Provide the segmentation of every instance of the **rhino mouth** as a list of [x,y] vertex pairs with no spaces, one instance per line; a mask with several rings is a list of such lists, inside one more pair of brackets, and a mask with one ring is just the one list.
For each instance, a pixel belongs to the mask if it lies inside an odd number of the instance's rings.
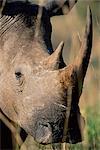
[[[64,126],[64,118],[60,123],[51,125],[50,123],[43,124],[39,123],[38,124],[37,131],[36,129],[35,135],[35,139],[34,137],[35,141],[36,141],[41,144],[59,143],[62,142],[60,143],[64,142],[72,144],[77,144],[75,143],[81,142],[83,141],[83,137],[84,125],[84,120],[82,116],[81,117],[80,115],[81,123],[76,119],[78,119],[77,117],[73,119],[73,120],[72,122],[72,118],[70,118],[68,128],[66,135],[66,139],[65,137],[63,141],[63,136],[66,134],[63,134],[64,130],[63,132]],[[83,128],[81,128],[80,124],[82,124]]]
[[40,122],[38,122],[37,130],[36,131],[35,136],[35,140],[39,143],[45,144],[46,143],[50,143],[52,140],[52,129],[49,123],[44,124]]
[[[75,143],[82,142],[83,138],[84,124],[84,120],[79,111],[79,109],[75,112],[71,111],[68,122],[68,125],[66,133],[64,133],[64,128],[66,128],[65,124],[65,120],[66,110],[63,106],[62,108],[58,106],[58,109],[57,106],[52,105],[51,107],[46,110],[43,110],[35,114],[35,119],[33,123],[29,126],[28,127],[26,126],[22,127],[26,130],[27,133],[31,134],[35,141],[39,143],[44,145],[52,143],[61,143],[63,142],[75,144]],[[55,107],[56,109],[56,110],[54,109]],[[28,124],[29,125],[29,121]]]
[[38,116],[34,119],[36,119],[35,124],[33,129],[34,129],[33,133],[32,135],[37,142],[42,144],[57,143],[61,141],[62,137],[62,135],[64,124],[65,113],[66,111],[65,107],[61,107],[58,105],[59,106],[53,105],[51,105],[51,106],[42,110],[35,115],[36,116]]
[[[56,129],[54,128],[48,123],[46,124],[41,124],[38,126],[36,131],[35,132],[35,138],[34,136],[35,141],[36,141],[41,144],[45,144],[43,145],[53,143],[58,143],[62,141],[63,136],[62,132],[64,131],[58,127],[56,127],[60,129],[57,131],[53,131]],[[56,124],[55,126],[57,126]]]

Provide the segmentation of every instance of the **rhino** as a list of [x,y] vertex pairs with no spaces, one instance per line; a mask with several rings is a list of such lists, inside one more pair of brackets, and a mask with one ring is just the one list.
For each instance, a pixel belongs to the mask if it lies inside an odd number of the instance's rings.
[[[72,64],[66,65],[63,59],[62,53],[64,45],[64,42],[61,42],[58,46],[56,50],[53,50],[51,39],[52,27],[50,19],[54,16],[63,15],[67,14],[77,1],[75,0],[62,0],[64,1],[56,0],[49,0],[42,4],[35,4],[31,1],[19,0],[6,0],[5,4],[2,9],[0,13],[0,108],[5,115],[11,120],[16,123],[22,128],[38,142],[42,144],[57,143],[63,142],[70,143],[77,143],[82,141],[83,139],[84,119],[80,112],[79,104],[79,100],[82,93],[83,85],[90,58],[92,45],[92,15],[91,10],[88,6],[87,13],[87,20],[84,38],[81,44],[80,50],[76,58]],[[3,5],[3,0],[0,4]]]

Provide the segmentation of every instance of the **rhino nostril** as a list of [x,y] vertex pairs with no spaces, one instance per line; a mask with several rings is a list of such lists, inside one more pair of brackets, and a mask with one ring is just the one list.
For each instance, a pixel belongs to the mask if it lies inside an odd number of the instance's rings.
[[51,126],[49,124],[44,124],[43,126],[47,127]]
[[44,144],[50,143],[52,140],[52,131],[51,127],[49,123],[43,124],[41,124],[39,123],[36,130],[35,139],[37,142]]

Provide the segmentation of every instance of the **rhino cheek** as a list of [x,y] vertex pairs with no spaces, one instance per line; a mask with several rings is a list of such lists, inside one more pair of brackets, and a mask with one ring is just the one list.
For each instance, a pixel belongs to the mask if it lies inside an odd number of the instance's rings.
[[13,97],[10,95],[11,94],[7,92],[7,89],[5,94],[3,91],[2,94],[1,98],[2,97],[1,99],[0,106],[1,107],[3,112],[4,112],[7,117],[13,121],[17,122],[18,120],[18,111],[16,107],[13,102],[14,99],[15,101],[15,97]]

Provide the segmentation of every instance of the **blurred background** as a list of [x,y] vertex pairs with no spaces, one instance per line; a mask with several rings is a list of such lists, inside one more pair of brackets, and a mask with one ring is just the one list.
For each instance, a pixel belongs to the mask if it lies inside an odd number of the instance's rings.
[[[52,17],[51,21],[53,26],[52,32],[53,30],[52,37],[52,43],[55,50],[59,43],[63,40],[65,44],[63,54],[66,64],[73,62],[79,51],[80,45],[83,38],[86,21],[86,11],[88,4],[91,7],[93,16],[93,45],[91,57],[90,62],[87,73],[85,79],[82,96],[81,95],[80,102],[80,106],[82,115],[85,117],[86,124],[85,128],[84,137],[84,141],[80,144],[72,145],[66,144],[63,146],[63,150],[68,150],[66,149],[73,150],[100,150],[100,0],[78,0],[78,2],[75,6],[68,14],[64,16]],[[31,150],[48,150],[46,149],[51,150],[53,146],[43,146],[36,143],[33,143],[33,141],[32,137],[28,137],[30,139],[26,140],[26,144],[24,148],[23,144],[21,150],[25,150],[25,148]],[[16,143],[14,147],[13,148],[14,150],[18,150],[19,149]],[[59,149],[58,147],[57,150]]]
[[90,62],[85,80],[85,82],[82,97],[81,95],[80,105],[81,105],[83,110],[88,106],[92,107],[93,106],[97,103],[99,102],[100,90],[99,84],[100,74],[100,1],[92,0],[79,0],[78,2],[72,10],[67,15],[55,17],[52,18],[53,31],[52,38],[53,45],[54,49],[56,48],[60,41],[61,42],[63,40],[65,44],[64,50],[63,54],[65,62],[68,64],[74,61],[74,59],[77,55],[79,51],[80,45],[83,38],[86,22],[86,20],[87,6],[90,5],[92,11],[93,17],[93,45],[91,57]]
[[52,19],[53,29],[52,40],[54,48],[56,48],[59,42],[63,40],[65,43],[63,54],[66,64],[73,62],[79,51],[80,45],[83,38],[86,21],[86,14],[87,6],[90,5],[92,11],[93,17],[93,45],[91,57],[90,62],[87,73],[85,79],[82,96],[81,95],[80,102],[81,112],[85,118],[86,122],[84,141],[82,144],[78,144],[75,146],[69,145],[69,149],[73,149],[78,150],[82,149],[87,150],[85,149],[94,150],[100,150],[100,1],[98,0],[79,0],[73,9],[67,15],[59,17],[53,17]]

